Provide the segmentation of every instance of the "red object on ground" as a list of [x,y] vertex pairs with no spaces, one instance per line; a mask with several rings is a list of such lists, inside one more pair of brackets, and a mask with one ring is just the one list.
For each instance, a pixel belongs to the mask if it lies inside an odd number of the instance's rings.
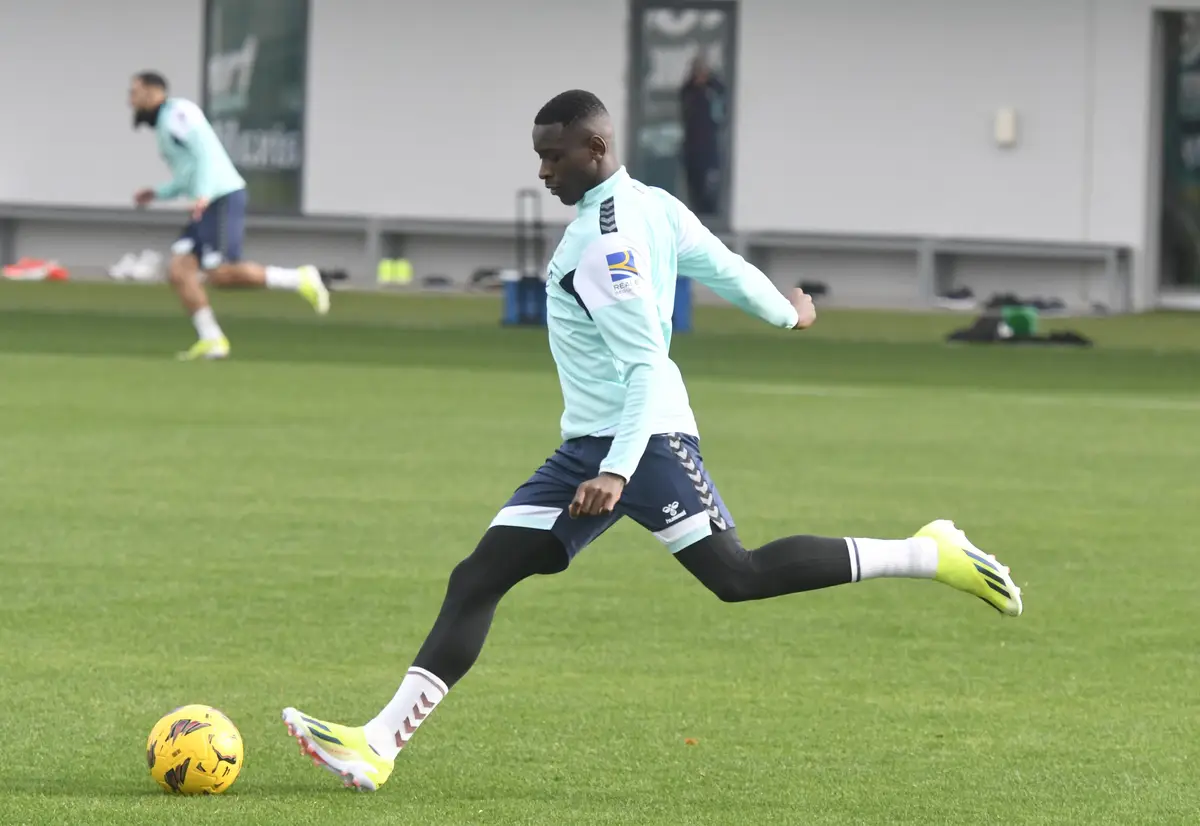
[[11,280],[30,281],[50,280],[55,281],[64,281],[69,279],[69,271],[55,261],[23,257],[13,264],[4,267],[2,273],[4,277]]

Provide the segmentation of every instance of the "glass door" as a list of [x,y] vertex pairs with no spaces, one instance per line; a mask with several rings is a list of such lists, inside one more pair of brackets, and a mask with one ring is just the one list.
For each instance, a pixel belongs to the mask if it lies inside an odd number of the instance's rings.
[[711,228],[718,231],[729,228],[733,145],[734,98],[736,86],[736,43],[737,3],[732,0],[632,0],[630,19],[630,76],[628,137],[625,145],[626,161],[632,175],[647,184],[665,189],[684,201]]

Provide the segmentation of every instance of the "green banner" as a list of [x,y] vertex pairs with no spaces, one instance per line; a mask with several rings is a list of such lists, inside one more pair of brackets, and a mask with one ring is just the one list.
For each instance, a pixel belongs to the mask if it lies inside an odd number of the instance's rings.
[[250,210],[257,212],[300,213],[304,156],[304,122],[309,12],[309,0],[208,0],[206,14],[204,111],[248,185]]

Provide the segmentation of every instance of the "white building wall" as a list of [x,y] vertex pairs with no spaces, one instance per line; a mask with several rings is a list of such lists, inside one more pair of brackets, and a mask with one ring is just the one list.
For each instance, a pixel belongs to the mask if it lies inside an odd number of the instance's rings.
[[[738,229],[923,234],[1127,244],[1132,247],[1144,294],[1153,250],[1155,180],[1151,99],[1153,0],[741,0],[733,222]],[[625,119],[628,9],[624,0],[570,3],[559,0],[448,0],[444,3],[313,0],[304,203],[309,212],[511,220],[517,188],[538,185],[528,134],[533,113],[547,98],[566,87],[590,87]],[[162,70],[184,97],[200,93],[202,11],[201,0],[122,0],[120,14],[103,4],[44,0],[6,4],[0,51],[0,201],[125,207],[133,190],[165,176],[148,132],[133,133],[124,98],[129,75],[142,67]],[[991,117],[1000,105],[1019,112],[1020,145],[998,149],[991,140]],[[565,219],[570,212],[545,199],[548,220]],[[1200,0],[1185,0],[1171,8],[1200,7]]]

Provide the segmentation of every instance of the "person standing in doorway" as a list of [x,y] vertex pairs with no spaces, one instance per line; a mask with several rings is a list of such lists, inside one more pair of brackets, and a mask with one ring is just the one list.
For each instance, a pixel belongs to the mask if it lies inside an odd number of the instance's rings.
[[681,107],[684,135],[682,159],[687,183],[689,207],[699,216],[717,215],[720,172],[720,137],[724,119],[726,87],[711,71],[702,52],[696,56],[680,92]]

